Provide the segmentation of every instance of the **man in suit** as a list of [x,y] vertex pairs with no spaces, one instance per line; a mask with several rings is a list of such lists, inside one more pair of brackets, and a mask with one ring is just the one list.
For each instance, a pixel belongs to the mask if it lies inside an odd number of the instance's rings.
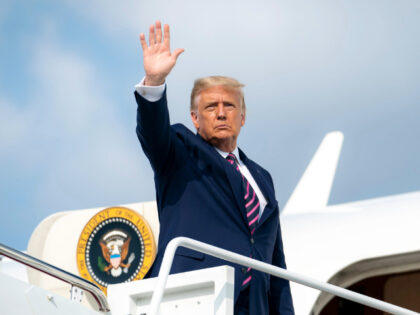
[[[220,76],[204,78],[196,81],[191,96],[191,119],[197,131],[196,135],[181,124],[170,125],[166,96],[165,80],[183,49],[170,50],[169,26],[165,24],[163,33],[158,20],[149,30],[149,44],[146,43],[145,34],[140,34],[140,40],[143,51],[143,60],[146,77],[136,86],[135,97],[138,104],[137,121],[137,134],[143,149],[151,164],[155,175],[155,184],[160,225],[160,231],[157,256],[148,276],[157,276],[166,246],[171,239],[178,236],[185,236],[284,268],[285,264],[279,218],[279,210],[271,177],[267,171],[247,157],[237,146],[237,139],[245,120],[245,105],[241,84],[234,79]],[[235,268],[235,314],[294,314],[289,282],[269,275],[184,248],[179,248],[170,273],[176,273],[228,264]]]

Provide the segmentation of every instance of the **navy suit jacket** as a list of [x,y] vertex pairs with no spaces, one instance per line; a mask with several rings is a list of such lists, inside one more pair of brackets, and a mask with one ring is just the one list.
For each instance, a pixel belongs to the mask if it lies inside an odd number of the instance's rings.
[[[251,160],[240,150],[240,157],[251,173],[268,202],[252,237],[248,226],[243,199],[244,194],[241,179],[236,170],[208,143],[181,124],[170,125],[165,91],[163,96],[158,102],[150,102],[135,92],[138,107],[137,118],[137,134],[143,149],[150,162],[154,172],[156,195],[160,225],[157,257],[147,276],[154,277],[158,275],[164,252],[169,241],[178,236],[184,236],[210,244],[281,267],[286,268],[281,235],[278,204],[275,198],[273,183],[270,175],[267,171]],[[252,279],[250,285],[250,314],[294,314],[289,282],[257,271],[252,270]],[[179,248],[176,253],[171,272],[176,273],[229,264],[235,268],[235,302],[239,296],[241,284],[246,277],[246,268],[185,248]]]

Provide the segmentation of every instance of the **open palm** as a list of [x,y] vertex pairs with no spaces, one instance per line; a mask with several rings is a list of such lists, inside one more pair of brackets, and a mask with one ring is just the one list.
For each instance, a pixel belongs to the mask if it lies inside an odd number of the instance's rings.
[[146,77],[144,84],[147,85],[160,85],[164,83],[166,78],[176,63],[178,56],[185,50],[179,48],[174,50],[171,54],[170,47],[170,36],[169,25],[165,24],[163,36],[162,35],[162,30],[160,21],[156,21],[156,25],[151,25],[149,29],[149,46],[147,44],[144,33],[140,34],[140,40],[143,52],[143,61]]

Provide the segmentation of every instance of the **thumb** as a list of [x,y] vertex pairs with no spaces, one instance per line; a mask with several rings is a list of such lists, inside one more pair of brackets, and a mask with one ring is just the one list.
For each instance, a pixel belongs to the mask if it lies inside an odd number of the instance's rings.
[[173,54],[175,57],[176,60],[178,58],[180,54],[184,52],[184,49],[180,48],[175,49],[173,52]]

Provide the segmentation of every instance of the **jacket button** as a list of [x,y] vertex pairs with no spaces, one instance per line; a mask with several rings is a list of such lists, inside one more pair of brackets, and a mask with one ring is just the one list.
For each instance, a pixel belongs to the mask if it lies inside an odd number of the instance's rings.
[[254,242],[254,238],[250,238],[251,245],[252,244],[254,244],[255,240]]
[[249,268],[243,267],[241,269],[242,273],[245,273],[243,274],[247,273],[247,269]]

